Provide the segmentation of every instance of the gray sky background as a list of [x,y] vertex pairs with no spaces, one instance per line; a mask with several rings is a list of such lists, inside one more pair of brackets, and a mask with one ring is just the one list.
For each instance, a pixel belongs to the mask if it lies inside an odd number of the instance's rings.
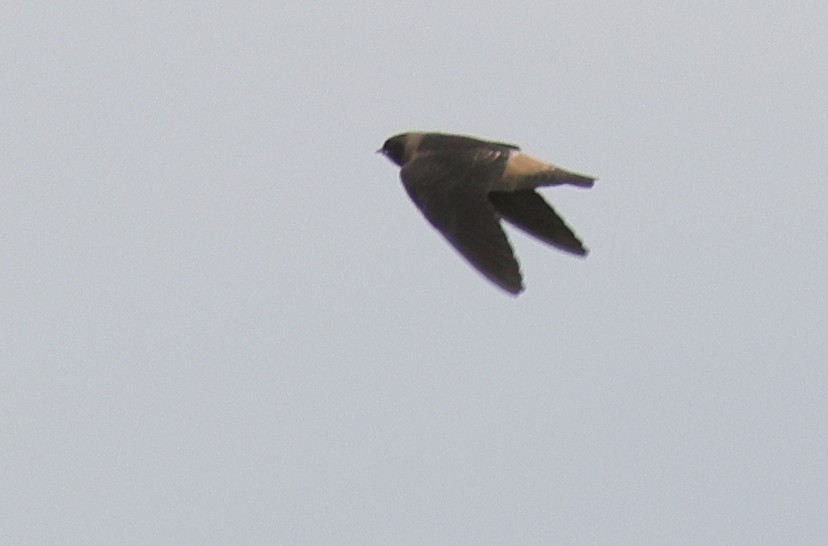
[[[286,0],[223,5],[156,2],[5,2],[0,17],[0,526],[2,544],[818,544],[828,536],[828,301],[828,179],[828,7],[818,2],[600,2],[518,3],[361,1],[329,3]],[[424,220],[401,188],[396,167],[373,152],[393,133],[417,129],[461,132],[517,143],[533,155],[601,177],[594,190],[560,188],[543,191],[593,251],[587,260],[574,259],[511,230],[528,291],[511,299],[473,271]]]

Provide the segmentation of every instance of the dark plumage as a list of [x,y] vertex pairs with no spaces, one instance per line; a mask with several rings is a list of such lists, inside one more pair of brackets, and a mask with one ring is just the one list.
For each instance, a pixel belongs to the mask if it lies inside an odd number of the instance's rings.
[[523,289],[521,273],[513,252],[499,222],[501,217],[535,237],[564,251],[583,256],[588,252],[579,239],[535,189],[540,186],[568,184],[585,188],[593,187],[595,178],[565,170],[527,155],[514,145],[485,141],[465,136],[436,133],[419,133],[411,132],[390,137],[379,151],[402,168],[400,175],[407,193],[432,225],[476,268],[491,281],[512,294],[519,294]]

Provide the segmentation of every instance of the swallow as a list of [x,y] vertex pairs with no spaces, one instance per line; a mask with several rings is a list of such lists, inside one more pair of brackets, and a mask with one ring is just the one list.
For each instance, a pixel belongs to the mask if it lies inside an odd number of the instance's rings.
[[439,133],[409,132],[390,137],[378,152],[400,167],[400,176],[407,193],[425,217],[471,265],[492,282],[512,295],[519,295],[524,289],[520,267],[499,220],[504,219],[525,232],[558,249],[579,256],[585,256],[589,252],[572,230],[535,189],[542,186],[570,185],[582,188],[591,188],[597,178],[570,171],[527,155],[516,145],[482,140],[468,136]]

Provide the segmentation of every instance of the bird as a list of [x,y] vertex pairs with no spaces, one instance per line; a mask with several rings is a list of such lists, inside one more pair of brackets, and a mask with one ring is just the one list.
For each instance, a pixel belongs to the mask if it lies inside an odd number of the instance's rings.
[[568,170],[525,154],[517,145],[479,139],[471,136],[433,132],[408,132],[389,137],[378,151],[399,167],[401,179],[406,192],[424,216],[471,265],[490,281],[513,296],[519,295],[524,289],[522,274],[513,250],[501,225],[502,219],[553,247],[577,256],[587,256],[588,250],[574,232],[535,189],[544,186],[570,185],[581,188],[592,188],[597,178]]

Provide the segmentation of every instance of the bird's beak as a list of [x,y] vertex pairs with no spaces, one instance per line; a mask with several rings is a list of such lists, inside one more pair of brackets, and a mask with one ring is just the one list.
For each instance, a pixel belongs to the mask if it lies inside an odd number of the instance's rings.
[[376,149],[375,153],[383,153],[384,155],[384,150],[381,148],[377,150]]

